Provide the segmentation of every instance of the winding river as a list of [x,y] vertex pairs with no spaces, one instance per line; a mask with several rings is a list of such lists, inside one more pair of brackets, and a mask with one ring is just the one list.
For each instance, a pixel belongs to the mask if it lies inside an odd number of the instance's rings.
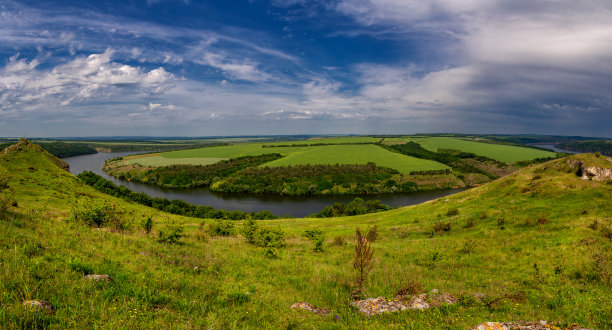
[[[162,197],[170,199],[179,199],[192,204],[211,206],[218,209],[247,211],[245,212],[268,210],[277,215],[282,216],[304,217],[317,212],[327,206],[337,202],[347,203],[358,196],[350,195],[299,196],[255,195],[219,193],[213,192],[206,188],[188,189],[172,189],[115,179],[104,172],[101,167],[106,159],[133,154],[140,152],[121,152],[117,153],[103,153],[63,158],[69,164],[71,173],[76,175],[84,171],[91,171],[102,176],[118,185],[122,185],[136,192],[141,192],[154,197]],[[380,200],[385,204],[395,207],[413,205],[459,192],[465,189],[451,189],[442,191],[407,193],[409,194],[391,194],[359,196],[365,200],[376,199]]]

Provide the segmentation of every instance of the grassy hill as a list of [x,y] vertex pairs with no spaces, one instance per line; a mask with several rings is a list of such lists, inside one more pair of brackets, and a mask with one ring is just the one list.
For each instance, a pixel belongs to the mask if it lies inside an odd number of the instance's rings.
[[[383,327],[464,329],[485,321],[550,320],[562,327],[577,323],[586,328],[612,329],[612,184],[603,181],[583,180],[576,175],[578,160],[584,165],[612,169],[610,160],[590,154],[577,155],[530,167],[480,187],[428,203],[370,215],[327,219],[288,219],[258,222],[259,226],[279,229],[286,234],[286,246],[277,248],[276,257],[266,257],[265,249],[248,243],[241,234],[211,238],[203,230],[214,221],[195,219],[174,216],[101,194],[57,166],[62,162],[35,146],[24,142],[0,155],[0,178],[7,178],[0,195],[14,199],[0,223],[0,327],[104,328],[379,328]],[[367,228],[378,228],[378,238],[372,243],[375,264],[365,283],[367,297],[393,297],[397,291],[408,286],[427,292],[434,289],[454,295],[460,302],[423,311],[414,310],[366,318],[349,306],[356,276],[352,265],[355,227]],[[88,200],[95,205],[112,204],[114,227],[95,228],[68,219]],[[159,242],[157,234],[182,224],[186,232],[179,245]],[[306,229],[322,230],[327,237],[322,252],[314,252],[312,242],[302,236]],[[333,311],[328,317],[288,308],[300,300]],[[23,308],[22,301],[30,299],[47,299],[55,310],[54,314]],[[94,282],[83,279],[86,274],[109,274],[112,282]],[[154,221],[152,233],[147,235],[140,223],[151,215]],[[240,222],[231,222],[238,229],[245,226]]]

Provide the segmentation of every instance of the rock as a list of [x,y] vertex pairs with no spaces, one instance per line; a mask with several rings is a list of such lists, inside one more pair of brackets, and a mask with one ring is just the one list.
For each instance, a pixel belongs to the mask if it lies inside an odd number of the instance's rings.
[[606,181],[612,181],[612,169],[597,167],[593,166],[589,167],[580,166],[582,175],[581,177],[583,180]]
[[111,279],[109,275],[99,275],[92,274],[84,276],[86,277],[84,278],[88,280],[99,281],[111,281]]
[[439,290],[437,289],[432,289],[430,292],[430,294],[435,294],[439,293]]
[[[472,328],[472,330],[537,330],[560,329],[556,326],[554,324],[550,324],[546,321],[540,320],[542,321],[529,322],[525,322],[521,321],[517,322],[507,322],[503,323],[495,322],[485,322],[478,325]],[[572,325],[564,329],[573,330],[589,330],[576,325]]]
[[300,309],[312,312],[317,315],[330,315],[331,311],[330,310],[318,307],[314,307],[314,306],[308,303],[304,302],[296,302],[290,307],[293,309]]
[[421,294],[413,297],[408,306],[408,308],[415,309],[424,310],[429,308],[431,306],[427,303],[426,298],[427,300],[427,294]]
[[393,300],[389,301],[384,297],[379,297],[377,298],[370,298],[362,300],[351,302],[351,305],[359,309],[359,311],[367,316],[377,315],[382,313],[402,311],[408,309],[408,306],[399,300]]
[[49,315],[54,313],[54,311],[51,304],[47,301],[43,300],[28,300],[21,303],[27,308],[34,308],[37,310],[42,310],[46,311]]
[[428,299],[431,305],[436,306],[438,306],[444,304],[456,304],[459,300],[454,296],[450,294],[446,293],[441,293],[443,294],[432,294],[428,295]]

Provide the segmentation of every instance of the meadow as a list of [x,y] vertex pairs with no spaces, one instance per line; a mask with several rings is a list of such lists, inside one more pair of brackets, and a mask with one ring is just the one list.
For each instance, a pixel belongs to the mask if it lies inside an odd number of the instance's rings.
[[434,161],[420,159],[391,152],[373,144],[334,145],[288,147],[264,147],[259,143],[245,143],[223,146],[184,150],[162,153],[158,156],[144,157],[124,157],[128,162],[137,163],[147,166],[163,166],[171,164],[192,164],[196,160],[209,164],[220,159],[229,159],[244,156],[251,156],[269,153],[275,153],[286,154],[284,158],[265,164],[260,166],[273,166],[329,164],[365,164],[369,162],[374,162],[378,165],[395,169],[403,173],[408,173],[412,171],[429,170],[440,170],[447,169],[447,166]]
[[511,163],[521,161],[530,160],[538,158],[546,158],[555,156],[554,152],[547,151],[530,148],[497,144],[477,142],[464,139],[447,137],[422,137],[418,138],[412,137],[404,137],[400,138],[393,138],[385,139],[383,143],[387,143],[392,144],[411,141],[418,143],[424,148],[434,152],[440,149],[453,149],[473,153],[477,155],[483,156],[503,162]]
[[[465,329],[485,321],[549,320],[560,328],[574,324],[597,329],[612,329],[611,282],[612,240],[612,191],[607,183],[580,179],[568,162],[572,159],[593,166],[612,168],[609,160],[591,155],[578,155],[527,168],[488,184],[428,203],[369,215],[324,219],[286,219],[257,222],[259,226],[280,229],[285,235],[285,247],[279,247],[274,257],[265,256],[264,249],[249,243],[239,232],[246,225],[240,221],[230,222],[237,230],[229,236],[211,236],[206,229],[217,222],[176,216],[101,194],[56,165],[59,161],[30,145],[0,156],[0,177],[8,179],[2,193],[16,200],[0,221],[0,327],[11,328],[268,328],[413,328]],[[425,292],[436,289],[460,298],[458,304],[366,317],[349,306],[357,274],[352,267],[355,228],[370,229],[376,225],[378,236],[371,244],[374,250],[374,267],[365,282],[366,297],[392,297],[407,286]],[[127,228],[120,230],[90,227],[70,220],[75,206],[88,199],[110,203]],[[29,299],[45,299],[53,305],[54,315],[23,308],[21,302]],[[186,230],[177,245],[160,242],[158,233],[178,225]],[[322,252],[314,252],[312,242],[303,236],[306,229],[322,230],[326,237]],[[289,308],[300,300],[331,310],[332,314],[324,316]],[[85,281],[86,274],[109,274],[111,282]],[[143,229],[143,221],[152,215],[154,223],[151,235]]]

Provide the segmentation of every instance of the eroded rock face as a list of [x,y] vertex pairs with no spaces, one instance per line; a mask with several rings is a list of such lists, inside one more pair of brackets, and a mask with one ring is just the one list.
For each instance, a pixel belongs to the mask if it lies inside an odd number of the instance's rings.
[[55,312],[54,311],[51,304],[47,301],[43,300],[27,300],[22,303],[26,308],[30,308],[38,310],[43,310],[47,312],[48,314],[52,314]]
[[585,180],[604,181],[612,181],[612,169],[597,167],[594,166],[590,167],[584,167],[582,163],[580,168],[582,174],[581,178]]
[[85,276],[85,279],[95,281],[111,281],[111,279],[109,275],[99,275],[91,274]]

